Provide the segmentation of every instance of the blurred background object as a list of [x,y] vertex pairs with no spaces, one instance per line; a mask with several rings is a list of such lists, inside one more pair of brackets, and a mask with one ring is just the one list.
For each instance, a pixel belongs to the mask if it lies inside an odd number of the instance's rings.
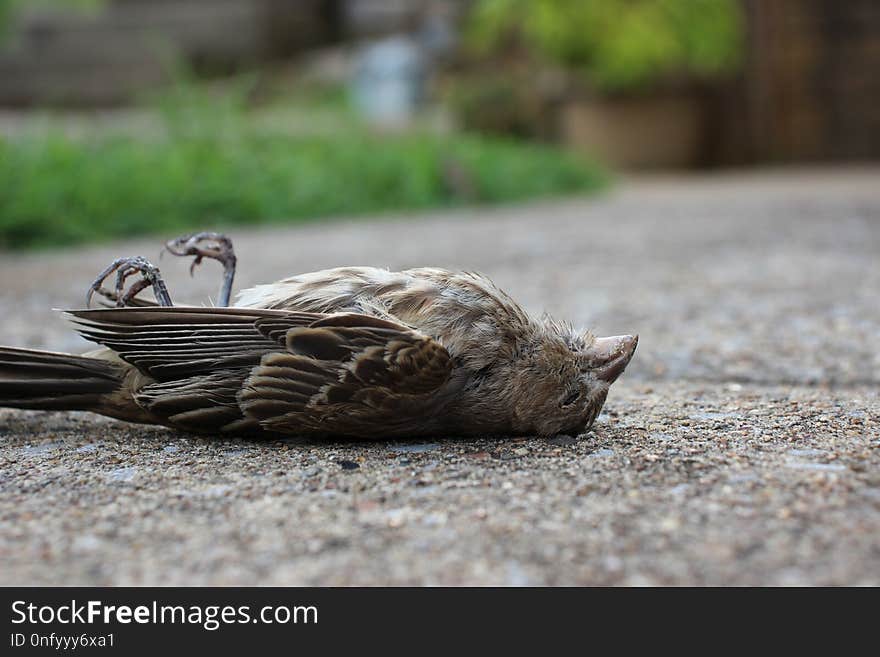
[[354,105],[364,117],[376,124],[390,125],[408,122],[423,100],[426,72],[426,63],[421,49],[411,39],[402,37],[389,37],[367,47],[359,55],[352,86],[352,93]]
[[302,220],[340,214],[399,211],[468,203],[493,203],[598,190],[606,180],[603,169],[631,171],[877,159],[880,145],[880,7],[873,0],[776,0],[367,0],[0,0],[0,245],[19,246],[227,223]]
[[314,0],[97,0],[0,0],[6,24],[6,47],[0,57],[0,104],[21,106],[58,105],[94,106],[132,102],[142,90],[168,80],[170,61],[183,60],[203,75],[218,75],[294,54],[333,38],[335,4]]
[[832,0],[777,0],[773,2],[746,0],[743,4],[747,28],[746,56],[741,74],[718,100],[721,128],[717,134],[718,148],[714,158],[723,163],[744,164],[758,162],[876,159],[880,156],[880,26],[880,4],[871,0],[836,2]]
[[581,1],[577,0],[478,0],[469,23],[470,42],[477,57],[489,57],[527,71],[527,77],[538,79],[550,67],[557,71],[557,84],[541,84],[531,92],[541,95],[542,115],[551,124],[540,132],[554,134],[564,142],[594,152],[614,165],[628,167],[690,166],[701,162],[703,142],[702,89],[736,71],[740,61],[742,40],[740,14],[735,0],[643,0],[635,3],[628,0]]

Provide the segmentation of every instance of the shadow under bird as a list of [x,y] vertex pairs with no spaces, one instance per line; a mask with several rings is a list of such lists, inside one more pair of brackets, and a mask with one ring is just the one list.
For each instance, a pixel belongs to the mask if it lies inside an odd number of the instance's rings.
[[[241,292],[233,307],[175,307],[157,269],[142,258],[122,258],[106,269],[89,289],[117,307],[67,311],[81,334],[102,347],[81,356],[0,346],[0,406],[29,409],[90,411],[132,422],[163,425],[185,431],[227,434],[282,434],[376,438],[434,435],[512,434],[545,436],[586,432],[600,412],[612,383],[620,376],[635,352],[638,336],[597,337],[546,317],[532,317],[485,276],[428,267],[397,272],[368,267],[346,267],[303,274]],[[219,233],[202,233],[168,242],[168,250],[177,255],[220,260],[225,270],[219,302],[228,303],[236,265],[230,240]],[[151,286],[159,305],[136,299],[137,293]],[[102,288],[104,279],[116,272],[115,291]],[[140,276],[126,291],[127,278]]]

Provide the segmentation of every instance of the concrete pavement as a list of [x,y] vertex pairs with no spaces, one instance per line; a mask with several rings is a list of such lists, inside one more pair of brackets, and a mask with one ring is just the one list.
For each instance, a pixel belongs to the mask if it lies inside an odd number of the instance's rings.
[[[346,264],[404,267],[430,265],[482,270],[530,309],[547,311],[605,334],[639,332],[640,348],[627,373],[614,387],[595,429],[581,437],[488,439],[353,444],[199,438],[92,416],[0,410],[0,584],[880,584],[880,184],[880,170],[865,168],[674,177],[624,182],[608,196],[487,209],[231,232],[240,256],[239,287],[302,271]],[[50,308],[80,306],[85,284],[112,258],[130,254],[157,256],[161,239],[149,239],[67,251],[1,256],[0,343],[80,352],[86,347]],[[190,281],[184,263],[165,259],[161,264],[175,298],[193,303],[215,293],[220,268],[210,262]]]

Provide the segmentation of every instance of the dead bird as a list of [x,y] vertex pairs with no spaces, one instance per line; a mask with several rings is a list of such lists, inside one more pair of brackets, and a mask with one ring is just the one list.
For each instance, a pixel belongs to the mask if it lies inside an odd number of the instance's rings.
[[[612,383],[623,373],[636,348],[638,336],[596,337],[549,318],[531,316],[482,274],[425,268],[395,272],[369,267],[345,267],[298,275],[240,292],[233,307],[175,307],[158,270],[144,258],[122,258],[106,269],[89,289],[88,300],[96,292],[116,307],[67,311],[81,334],[103,348],[81,356],[0,346],[0,406],[29,409],[91,411],[127,421],[161,425],[194,432],[339,436],[370,439],[412,436],[493,434],[532,435],[578,434],[588,430],[600,412]],[[201,233],[167,243],[172,254],[194,256],[194,267],[205,257],[220,260],[225,270],[220,300],[229,300],[236,260],[228,237],[214,233]],[[135,295],[151,286],[159,305],[142,302]],[[102,288],[104,279],[116,272],[115,291]],[[141,277],[126,291],[126,279],[136,274]]]

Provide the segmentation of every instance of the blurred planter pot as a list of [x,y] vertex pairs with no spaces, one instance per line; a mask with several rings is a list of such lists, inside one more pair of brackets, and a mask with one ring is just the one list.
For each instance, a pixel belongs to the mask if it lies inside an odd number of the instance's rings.
[[611,167],[625,169],[690,168],[701,164],[705,150],[704,105],[699,95],[693,91],[632,96],[579,98],[563,102],[561,109],[560,124],[561,140],[568,146],[600,159]]

